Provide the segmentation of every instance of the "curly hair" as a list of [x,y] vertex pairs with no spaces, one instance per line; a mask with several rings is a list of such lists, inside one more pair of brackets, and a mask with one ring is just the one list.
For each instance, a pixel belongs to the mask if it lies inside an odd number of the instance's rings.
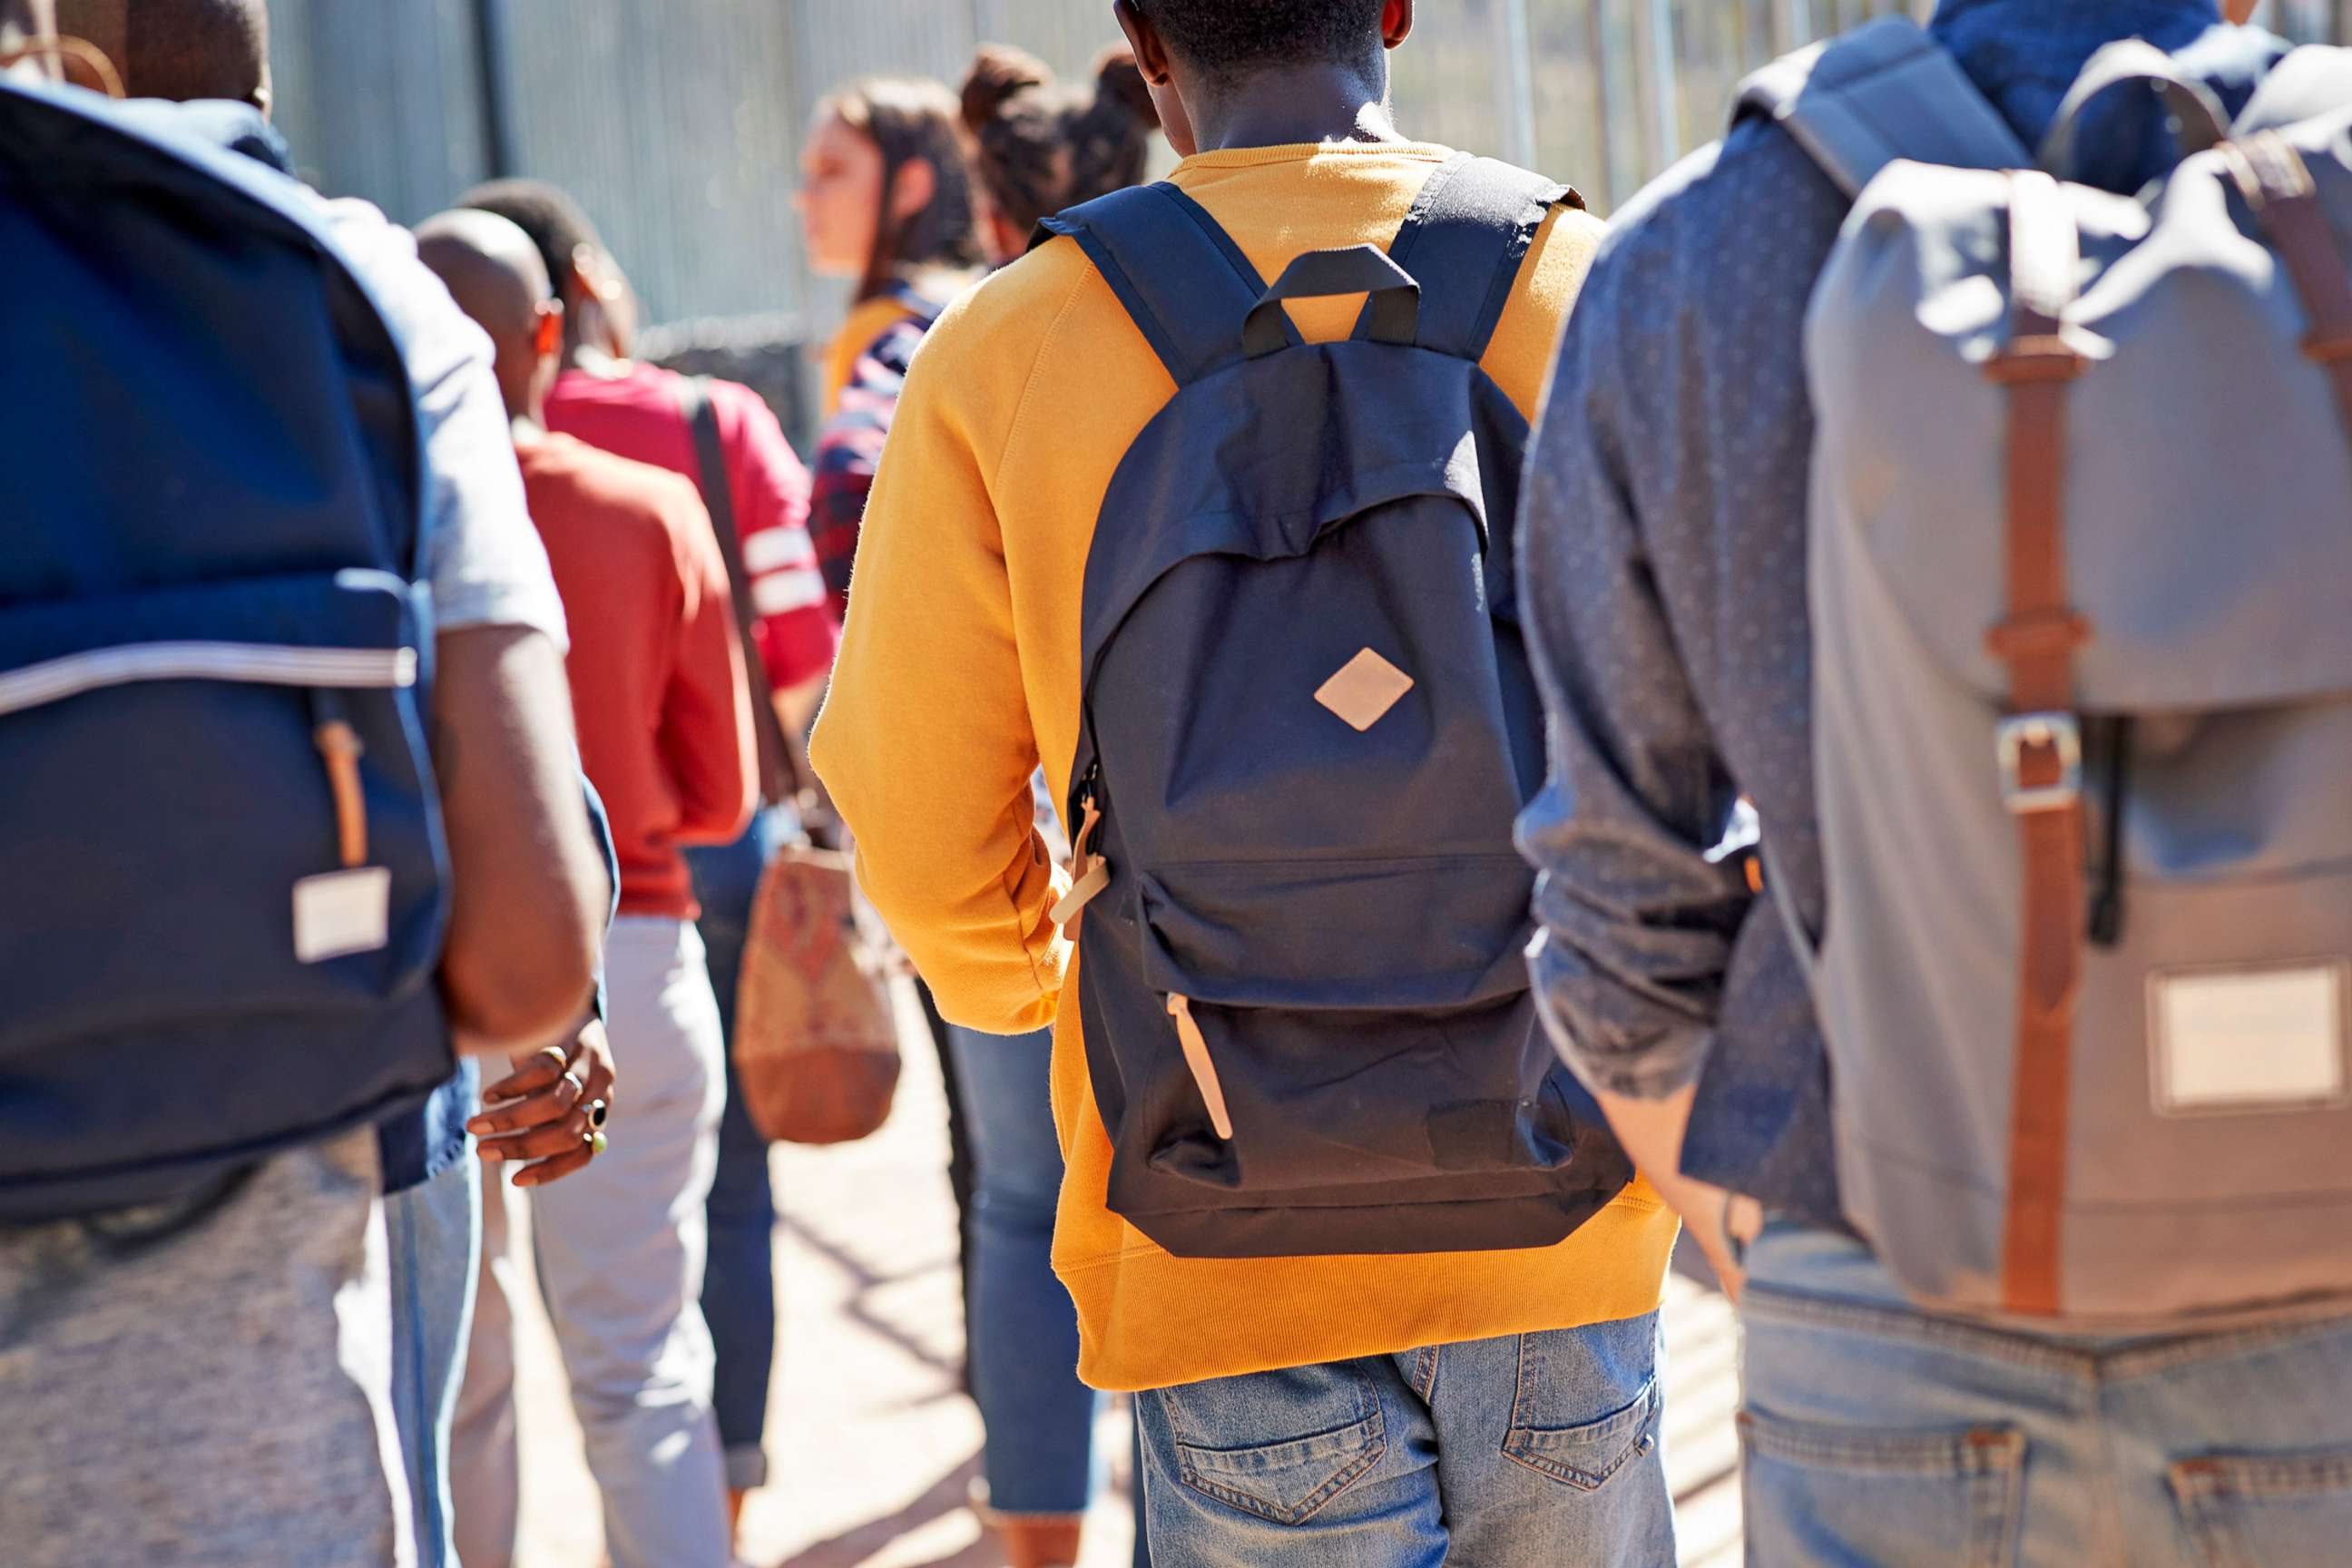
[[1130,50],[1118,46],[1097,59],[1092,89],[1067,89],[1057,86],[1051,69],[1028,53],[1008,46],[989,44],[981,49],[961,89],[963,123],[973,140],[975,170],[997,210],[1022,230],[1054,213],[1140,182],[1148,163],[1150,134],[1160,127],[1156,108]]
[[1353,61],[1378,44],[1385,0],[1252,0],[1246,5],[1228,0],[1131,0],[1137,11],[1155,26],[1169,47],[1198,68],[1217,76],[1241,75],[1263,67],[1328,61]]

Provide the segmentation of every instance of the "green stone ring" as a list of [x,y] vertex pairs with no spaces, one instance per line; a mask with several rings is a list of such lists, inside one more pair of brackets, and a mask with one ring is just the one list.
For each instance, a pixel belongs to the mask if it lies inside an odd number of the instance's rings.
[[608,1142],[606,1134],[600,1130],[590,1133],[587,1140],[592,1158],[602,1154],[606,1152]]

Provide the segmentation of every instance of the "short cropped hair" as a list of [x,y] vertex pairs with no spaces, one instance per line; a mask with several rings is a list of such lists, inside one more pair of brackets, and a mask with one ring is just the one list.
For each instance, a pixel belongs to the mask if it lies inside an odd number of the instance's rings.
[[268,79],[268,13],[264,0],[66,0],[57,8],[59,31],[94,43],[110,54],[131,96],[184,101],[212,99],[257,102]]
[[457,206],[484,211],[509,220],[529,236],[541,253],[557,297],[563,297],[575,272],[577,254],[583,246],[603,254],[604,247],[598,232],[577,200],[565,190],[548,182],[528,179],[502,179],[479,185],[461,195]]
[[1232,76],[1271,66],[1355,61],[1379,44],[1384,0],[1131,0],[1139,12],[1153,24],[1169,47],[1189,63],[1214,76]]

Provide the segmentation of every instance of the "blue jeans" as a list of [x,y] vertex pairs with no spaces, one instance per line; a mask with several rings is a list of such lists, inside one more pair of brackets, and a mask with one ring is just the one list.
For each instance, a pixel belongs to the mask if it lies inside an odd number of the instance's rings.
[[1458,1344],[1181,1385],[1139,1396],[1152,1552],[1160,1568],[1673,1568],[1675,1527],[1660,1450],[1659,1320],[1652,1314],[1615,1323]]
[[1099,1473],[1092,1443],[1098,1398],[1075,1374],[1080,1348],[1074,1306],[1051,1270],[1050,1248],[1063,1165],[1049,1100],[1050,1034],[1003,1038],[953,1026],[948,1031],[951,1059],[969,1114],[976,1175],[972,1239],[970,1362],[972,1389],[986,1427],[985,1468],[991,1510],[1003,1515],[1076,1515],[1086,1511]]
[[413,1507],[420,1568],[456,1568],[448,1468],[450,1429],[469,1335],[481,1226],[479,1173],[469,1148],[467,1155],[425,1183],[384,1198],[392,1308],[394,1407]]
[[717,1357],[714,1404],[730,1490],[745,1491],[764,1486],[769,1473],[763,1441],[777,1334],[773,1236],[777,1217],[768,1161],[769,1148],[751,1124],[738,1087],[732,1054],[736,994],[750,917],[761,874],[774,850],[796,834],[795,818],[787,807],[757,814],[743,837],[729,846],[690,850],[686,855],[702,911],[698,922],[729,1048],[726,1068],[727,1104],[719,1125],[717,1171],[706,1206],[709,1247],[700,1302]]
[[1769,1568],[2044,1568],[2128,1564],[2135,1568],[2323,1568],[2352,1559],[2352,1318],[2323,1310],[2259,1327],[2192,1336],[2030,1335],[1922,1311],[1909,1304],[1862,1242],[1778,1221],[1753,1245],[1744,1300],[1746,1409],[1741,1418],[1749,1562]]

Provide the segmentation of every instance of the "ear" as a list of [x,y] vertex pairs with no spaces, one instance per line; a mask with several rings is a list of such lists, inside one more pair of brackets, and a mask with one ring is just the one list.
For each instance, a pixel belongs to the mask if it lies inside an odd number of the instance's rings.
[[1401,47],[1410,37],[1414,24],[1414,0],[1387,0],[1382,16],[1383,42],[1386,48],[1393,50]]
[[1131,0],[1114,0],[1115,17],[1129,44],[1144,79],[1150,86],[1165,88],[1171,83],[1166,47],[1153,23],[1138,10]]
[[625,287],[614,264],[602,251],[593,245],[582,244],[573,251],[570,279],[557,280],[559,294],[568,294],[569,289],[575,288],[583,298],[607,303],[618,298]]
[[937,193],[939,174],[935,165],[929,158],[916,157],[901,164],[888,195],[893,222],[905,224],[929,206]]
[[562,301],[551,300],[541,302],[537,308],[537,318],[532,342],[534,354],[542,361],[556,357],[562,353],[566,312]]

